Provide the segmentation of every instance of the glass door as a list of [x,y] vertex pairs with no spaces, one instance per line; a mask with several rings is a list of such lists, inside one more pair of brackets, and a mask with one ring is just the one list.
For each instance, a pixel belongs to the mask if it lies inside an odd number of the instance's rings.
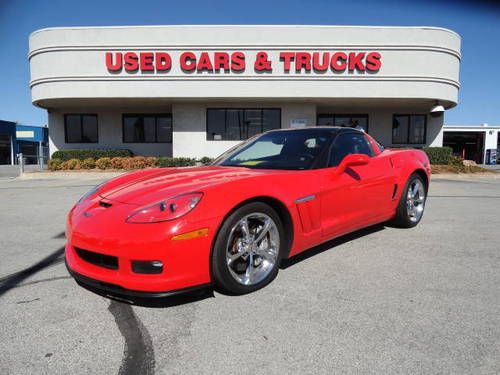
[[0,165],[3,164],[11,164],[11,143],[10,136],[8,135],[1,135],[0,133]]

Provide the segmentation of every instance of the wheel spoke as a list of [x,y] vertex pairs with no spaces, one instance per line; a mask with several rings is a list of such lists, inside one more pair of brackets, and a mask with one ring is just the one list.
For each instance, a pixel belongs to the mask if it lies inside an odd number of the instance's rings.
[[240,222],[241,229],[244,236],[244,239],[249,242],[250,240],[250,232],[248,224],[248,220],[245,216]]
[[274,262],[276,258],[276,252],[275,248],[271,247],[269,247],[264,249],[258,248],[255,253],[264,259],[270,262]]
[[413,187],[412,186],[411,193],[413,198],[416,197],[416,196],[419,191],[419,183],[416,182]]
[[254,257],[252,253],[250,253],[249,256],[249,260],[247,268],[245,273],[247,284],[252,284],[254,275],[255,268],[253,263],[254,259]]
[[228,265],[232,264],[235,260],[241,257],[245,254],[245,251],[238,251],[238,252],[234,254],[230,254],[227,258],[227,263]]
[[255,239],[254,238],[254,243],[258,245],[261,240],[262,240],[269,230],[271,226],[271,219],[267,218],[265,221],[263,226],[262,227],[262,228]]

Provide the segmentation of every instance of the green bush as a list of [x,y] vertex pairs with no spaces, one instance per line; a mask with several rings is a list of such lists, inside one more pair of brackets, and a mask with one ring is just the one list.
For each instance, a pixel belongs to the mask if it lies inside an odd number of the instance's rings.
[[191,158],[179,157],[160,157],[159,159],[158,157],[157,165],[160,167],[176,167],[195,166],[196,164],[196,159]]
[[213,161],[215,159],[208,157],[203,157],[198,161],[203,165],[210,165]]
[[461,157],[453,155],[450,159],[449,162],[450,165],[459,166],[463,166],[463,159]]
[[84,169],[94,169],[96,166],[95,160],[92,158],[85,158],[81,163],[81,168]]
[[110,169],[112,165],[111,160],[109,157],[102,157],[104,158],[99,158],[96,162],[97,169],[98,168],[103,170],[106,169]]
[[61,159],[62,161],[66,161],[72,159],[76,159],[83,160],[88,158],[92,158],[95,160],[105,157],[109,158],[120,157],[132,157],[133,153],[129,150],[125,149],[94,149],[96,150],[88,149],[74,149],[72,150],[58,150],[52,154],[52,159]]
[[431,164],[435,164],[446,165],[450,163],[452,156],[452,148],[448,147],[424,147],[423,150],[427,155],[429,159]]
[[60,159],[50,159],[48,162],[48,169],[52,171],[60,170],[61,168],[62,160]]

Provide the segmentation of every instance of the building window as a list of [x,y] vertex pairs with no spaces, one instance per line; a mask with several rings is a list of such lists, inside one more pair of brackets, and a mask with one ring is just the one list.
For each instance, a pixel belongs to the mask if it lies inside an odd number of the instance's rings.
[[427,123],[427,115],[393,115],[392,138],[392,144],[425,144]]
[[93,114],[67,114],[64,116],[65,134],[65,143],[98,143],[98,132],[97,115]]
[[361,129],[366,132],[368,132],[368,118],[369,118],[367,114],[319,114],[317,117],[317,126],[330,126],[349,127]]
[[125,114],[122,119],[123,133],[123,143],[172,143],[172,118],[171,114],[163,114],[159,115],[147,114]]
[[244,140],[261,133],[269,130],[281,128],[281,109],[249,109],[209,108],[207,111],[207,140]]

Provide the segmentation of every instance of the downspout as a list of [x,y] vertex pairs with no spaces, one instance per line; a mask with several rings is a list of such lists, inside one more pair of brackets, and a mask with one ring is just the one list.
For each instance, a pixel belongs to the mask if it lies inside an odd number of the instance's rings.
[[11,156],[10,161],[11,159],[11,165],[13,165],[15,164],[14,159],[14,146],[13,137],[11,133],[10,138],[10,144]]

